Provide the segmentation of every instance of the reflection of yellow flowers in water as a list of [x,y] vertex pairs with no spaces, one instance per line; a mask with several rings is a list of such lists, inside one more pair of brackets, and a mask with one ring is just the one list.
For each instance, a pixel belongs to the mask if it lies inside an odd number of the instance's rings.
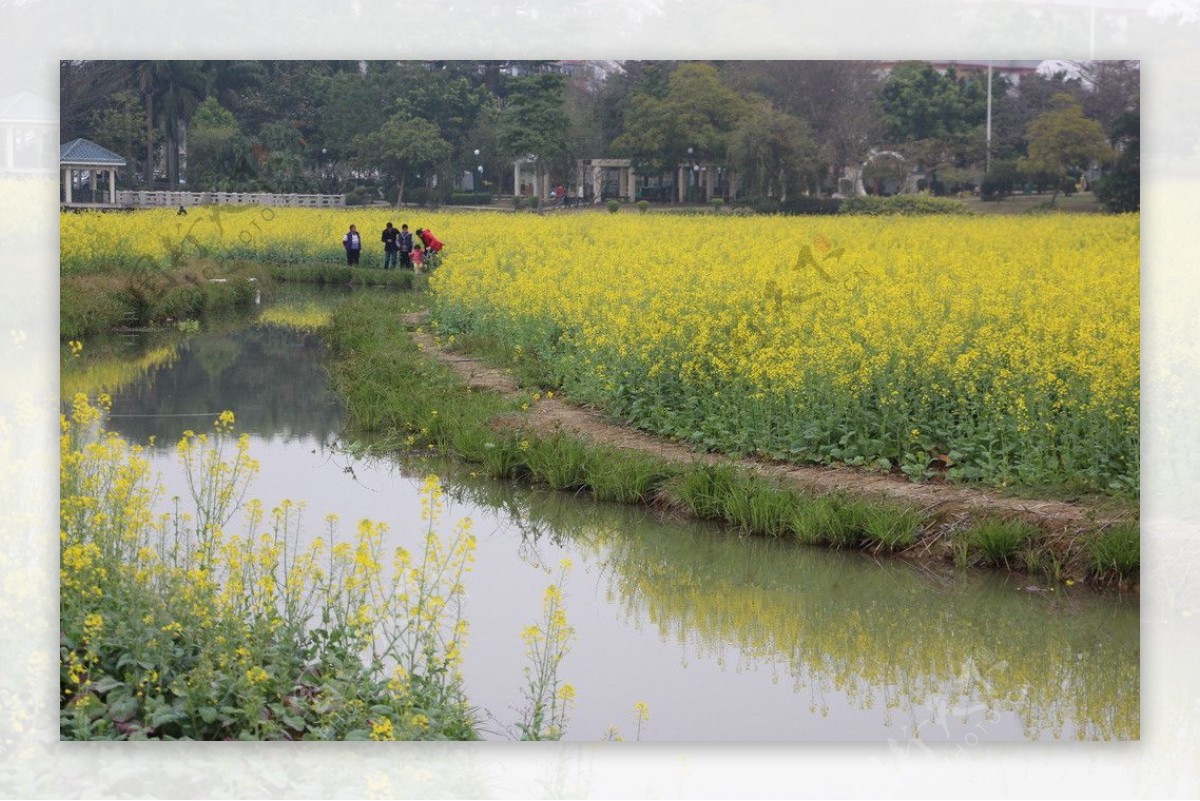
[[73,398],[78,393],[93,394],[99,391],[118,391],[138,380],[150,371],[168,366],[177,358],[177,349],[173,345],[154,347],[135,357],[102,355],[93,350],[85,358],[65,360],[60,369],[60,395],[65,399]]
[[296,305],[274,305],[263,310],[258,319],[259,323],[289,328],[304,332],[318,331],[328,326],[331,318],[331,313],[327,308],[323,308],[314,303]]

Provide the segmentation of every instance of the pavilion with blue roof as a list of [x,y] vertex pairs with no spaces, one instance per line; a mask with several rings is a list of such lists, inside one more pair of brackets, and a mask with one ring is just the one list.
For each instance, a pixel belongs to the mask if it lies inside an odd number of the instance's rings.
[[28,175],[53,172],[53,141],[57,140],[58,120],[58,108],[35,94],[22,92],[0,98],[0,174]]
[[[113,207],[117,205],[115,182],[117,169],[126,166],[126,159],[87,139],[78,138],[61,145],[59,162],[62,173],[63,191],[61,199],[63,205],[75,207]],[[108,179],[103,184],[101,175],[106,173]]]

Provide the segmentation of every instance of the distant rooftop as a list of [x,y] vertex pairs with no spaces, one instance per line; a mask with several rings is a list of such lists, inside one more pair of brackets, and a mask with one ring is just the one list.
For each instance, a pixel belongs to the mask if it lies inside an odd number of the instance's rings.
[[59,115],[58,108],[42,98],[26,91],[0,98],[0,121],[11,122],[57,123]]
[[78,138],[60,146],[60,164],[69,165],[104,166],[126,166],[126,159],[89,140]]
[[[984,69],[990,65],[994,70],[1016,72],[1035,72],[1044,61],[1038,60],[999,60],[973,59],[912,59],[916,60],[927,61],[937,67],[953,66]],[[885,60],[878,63],[890,67],[901,63],[897,60]]]

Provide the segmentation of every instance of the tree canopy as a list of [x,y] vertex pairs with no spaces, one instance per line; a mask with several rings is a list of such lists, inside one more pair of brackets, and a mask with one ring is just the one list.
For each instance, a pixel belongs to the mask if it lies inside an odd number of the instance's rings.
[[[513,159],[528,159],[534,163],[538,187],[542,186],[542,178],[552,166],[561,166],[567,154],[567,132],[569,124],[563,93],[563,78],[557,74],[543,73],[514,80],[510,85],[506,104],[500,119],[499,143],[502,151]],[[538,191],[537,203],[540,209],[544,192]]]
[[1111,160],[1112,154],[1103,127],[1096,121],[1085,117],[1081,106],[1070,94],[1063,93],[1053,97],[1051,110],[1040,115],[1031,122],[1027,130],[1028,155],[1020,160],[1018,165],[1022,172],[1029,174],[1047,174],[1062,179],[1072,173],[1081,174],[1095,162],[1105,163]]
[[1069,73],[1025,75],[1017,85],[995,74],[992,85],[992,144],[985,149],[986,72],[911,60],[888,67],[870,61],[613,61],[603,75],[579,74],[566,62],[526,61],[63,61],[60,66],[62,136],[88,136],[126,157],[129,167],[117,180],[126,187],[236,188],[243,191],[341,191],[372,199],[399,199],[421,179],[423,197],[440,198],[469,173],[494,192],[514,191],[511,163],[530,156],[538,177],[571,184],[577,159],[628,156],[637,175],[671,185],[680,167],[726,169],[739,177],[721,188],[751,198],[837,191],[839,177],[861,167],[873,150],[898,150],[909,164],[965,182],[978,179],[989,162],[1046,176],[1061,176],[1100,162],[1104,133],[1124,150],[1127,175],[1135,160],[1136,140],[1125,134],[1138,103],[1137,62],[1080,62]]

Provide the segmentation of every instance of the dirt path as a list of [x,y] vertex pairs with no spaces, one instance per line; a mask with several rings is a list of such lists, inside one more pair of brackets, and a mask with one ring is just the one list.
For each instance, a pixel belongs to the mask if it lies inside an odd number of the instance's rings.
[[[735,459],[724,455],[700,453],[678,442],[613,423],[593,409],[572,405],[557,397],[541,397],[521,423],[544,435],[562,431],[602,444],[646,452],[676,463],[734,463],[793,484],[798,488],[821,493],[839,491],[887,497],[915,505],[942,522],[945,530],[983,512],[1019,518],[1068,539],[1130,517],[1079,504],[1057,501],[1014,498],[976,488],[934,483],[917,483],[892,474],[869,472],[853,468],[794,465],[749,458]],[[457,371],[471,388],[512,395],[520,390],[519,384],[510,373],[487,365],[474,358],[445,350],[425,331],[413,330],[412,336],[423,351]],[[404,322],[415,330],[426,321],[426,312],[406,316]],[[929,550],[934,543],[924,542],[919,545]]]

